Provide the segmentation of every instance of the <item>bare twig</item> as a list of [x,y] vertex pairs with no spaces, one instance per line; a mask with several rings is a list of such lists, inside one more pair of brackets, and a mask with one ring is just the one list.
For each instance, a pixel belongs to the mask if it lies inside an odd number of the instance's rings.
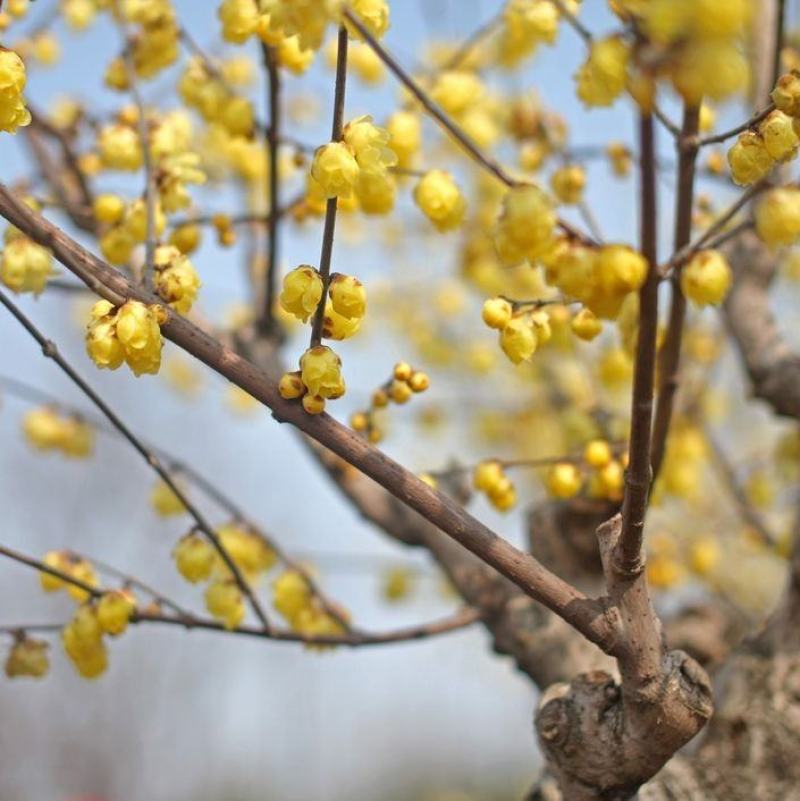
[[639,321],[632,396],[629,462],[626,474],[622,516],[622,525],[615,555],[620,570],[626,574],[635,573],[643,569],[641,556],[646,509],[652,476],[651,461],[651,434],[656,344],[658,321],[657,220],[656,194],[655,139],[652,115],[642,114],[639,121],[640,139],[640,171],[641,213],[640,224],[641,250],[648,264],[647,278],[639,293]]
[[271,333],[273,328],[273,317],[277,279],[279,246],[280,198],[280,180],[278,162],[280,127],[280,73],[273,48],[266,44],[262,44],[262,50],[264,69],[267,76],[267,96],[269,112],[269,124],[266,132],[265,143],[268,155],[269,172],[266,190],[269,211],[268,218],[266,272],[264,278],[264,295],[263,306],[259,319],[261,330]]
[[[659,366],[658,397],[652,435],[652,459],[653,481],[658,476],[665,452],[668,433],[671,421],[675,395],[677,391],[681,344],[686,312],[686,300],[681,289],[679,276],[676,270],[672,276],[670,287],[671,293],[671,302],[666,335],[659,354]],[[681,147],[679,155],[674,248],[678,252],[689,243],[691,235],[697,148]],[[699,107],[685,106],[683,115],[682,138],[688,139],[696,133],[699,123]]]

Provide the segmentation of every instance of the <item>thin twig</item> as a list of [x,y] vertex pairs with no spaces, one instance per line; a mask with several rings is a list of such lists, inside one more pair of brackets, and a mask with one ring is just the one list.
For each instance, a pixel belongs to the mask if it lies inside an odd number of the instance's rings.
[[[335,196],[327,200],[319,269],[323,285],[323,292],[314,316],[310,342],[311,347],[319,345],[322,338],[326,301],[330,279],[330,271],[335,231],[338,202],[338,198]],[[349,37],[346,27],[341,24],[338,35],[338,42],[331,142],[338,142],[342,140],[347,69],[347,57]]]
[[643,534],[649,491],[652,477],[651,460],[651,435],[658,314],[657,212],[655,154],[655,135],[652,115],[642,114],[639,121],[641,214],[640,227],[641,251],[647,261],[647,277],[639,293],[639,322],[632,394],[629,463],[625,478],[625,489],[622,511],[622,525],[616,552],[616,562],[623,574],[634,574],[641,570]]
[[[681,289],[679,273],[675,270],[671,279],[671,299],[669,317],[665,338],[659,353],[659,367],[658,396],[652,434],[652,458],[653,482],[657,478],[664,457],[678,383],[678,375],[682,337],[686,312],[686,300]],[[679,151],[676,203],[676,213],[674,247],[678,252],[689,243],[691,235],[697,147],[681,147]],[[681,139],[688,140],[696,134],[699,124],[700,108],[686,105],[684,109]]]
[[716,134],[698,138],[696,133],[691,135],[681,134],[681,140],[685,146],[692,147],[704,147],[709,145],[718,144],[723,142],[730,138],[755,127],[769,115],[775,108],[774,103],[770,103],[767,107],[756,113],[745,122],[729,130]]
[[[183,619],[155,613],[137,612],[131,617],[130,624],[160,624],[180,627],[189,630],[206,630],[234,635],[247,636],[278,642],[288,642],[314,646],[347,647],[351,648],[393,644],[428,639],[467,628],[482,619],[482,612],[471,607],[466,607],[449,616],[432,622],[377,633],[361,632],[356,633],[323,635],[306,634],[282,628],[275,629],[269,632],[250,626],[241,626],[230,629],[214,620],[202,618]],[[30,624],[0,624],[0,633],[15,634],[20,632],[55,633],[63,629],[64,624],[52,623],[34,623]]]
[[21,553],[6,546],[0,545],[0,555],[4,556],[17,562],[52,576],[61,580],[84,591],[93,598],[98,598],[102,596],[104,591],[85,582],[59,569],[46,564],[42,561]]
[[457,68],[465,62],[476,48],[498,29],[503,20],[505,8],[504,7],[486,22],[473,31],[462,43],[456,50],[441,66],[441,70],[452,70]]
[[689,243],[678,250],[659,270],[662,277],[667,276],[671,270],[677,270],[703,248],[710,248],[715,235],[722,231],[743,207],[759,194],[771,186],[768,181],[762,180],[752,185],[744,192],[693,242]]
[[268,217],[266,268],[264,279],[264,303],[259,319],[260,329],[265,332],[273,332],[273,317],[277,279],[279,246],[280,193],[279,167],[278,163],[280,128],[280,99],[281,85],[279,68],[273,48],[264,43],[262,47],[263,64],[267,79],[267,99],[269,111],[269,123],[265,138],[269,167],[268,182],[266,188],[269,212]]
[[117,415],[71,366],[61,354],[53,341],[49,341],[5,293],[0,292],[0,302],[15,318],[41,347],[44,356],[53,360],[132,446],[178,498],[195,521],[198,528],[212,544],[229,569],[237,584],[248,599],[257,617],[267,631],[270,627],[270,623],[258,599],[249,584],[212,527],[197,507],[193,504],[158,458],[125,424]]

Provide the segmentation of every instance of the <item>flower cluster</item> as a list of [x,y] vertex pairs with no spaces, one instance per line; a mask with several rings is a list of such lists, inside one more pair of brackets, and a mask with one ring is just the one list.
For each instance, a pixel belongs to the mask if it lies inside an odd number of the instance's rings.
[[294,400],[302,398],[302,406],[308,414],[321,414],[325,409],[326,401],[340,398],[345,393],[345,383],[341,370],[341,359],[330,347],[318,344],[306,350],[300,359],[300,370],[284,374],[279,383],[279,392],[285,400]]
[[497,509],[504,512],[509,510],[515,506],[517,499],[516,488],[505,472],[502,463],[493,459],[479,463],[473,471],[472,482],[475,489],[484,493],[492,505]]
[[[647,37],[649,46],[644,52],[649,66],[657,65],[657,74],[667,79],[689,105],[699,105],[704,96],[721,101],[747,86],[749,75],[747,63],[742,52],[747,25],[754,7],[748,0],[649,0],[617,0],[612,7],[625,22],[631,23]],[[630,81],[633,94],[642,102],[636,84],[649,82],[640,76]],[[651,94],[652,88],[647,86],[644,93]]]
[[26,107],[22,96],[26,83],[26,75],[25,66],[18,54],[11,50],[0,47],[0,131],[15,133],[19,127],[29,125],[32,116]]
[[467,207],[466,199],[451,175],[443,170],[433,169],[425,173],[414,188],[414,200],[425,215],[439,232],[445,232],[458,228],[462,223]]
[[4,669],[7,677],[12,678],[23,677],[40,678],[46,675],[49,669],[49,659],[48,655],[49,645],[46,641],[34,639],[23,635],[15,639],[6,659]]
[[549,340],[552,332],[547,312],[536,307],[525,304],[515,304],[503,297],[496,297],[485,301],[482,311],[483,321],[491,328],[499,330],[499,342],[503,351],[514,364],[518,364],[531,358],[536,351],[539,344]]
[[354,194],[364,212],[370,214],[386,214],[393,208],[396,190],[394,179],[388,169],[397,163],[398,157],[389,146],[390,135],[387,130],[374,124],[370,116],[361,116],[344,126],[342,141],[332,142],[322,146],[315,152],[311,167],[311,178],[319,187],[326,198],[338,197],[346,200]]
[[136,376],[148,373],[155,374],[160,368],[163,340],[159,325],[166,320],[164,308],[155,305],[149,306],[137,301],[129,301],[118,308],[104,299],[94,305],[87,329],[86,340],[87,353],[99,368],[115,370],[126,362]]
[[[503,25],[497,46],[497,58],[505,67],[513,66],[534,53],[540,44],[553,45],[557,39],[560,13],[555,3],[550,0],[508,0],[504,7],[502,19]],[[574,14],[579,10],[581,0],[565,0],[564,4],[568,12]]]
[[5,246],[0,257],[0,281],[11,290],[18,293],[29,292],[37,296],[44,291],[48,280],[55,272],[53,265],[53,258],[50,251],[29,239],[10,226],[5,233]]
[[28,411],[23,420],[23,431],[28,442],[35,448],[42,451],[57,451],[69,457],[78,458],[85,458],[91,454],[94,446],[94,432],[89,424],[77,416],[59,414],[58,410],[48,405]]
[[274,607],[294,631],[310,636],[338,635],[343,633],[343,627],[323,606],[312,590],[306,578],[297,570],[287,570],[275,579],[272,586]]
[[751,184],[767,176],[775,164],[789,161],[796,156],[800,144],[793,119],[782,111],[775,109],[758,126],[757,130],[750,130],[743,132],[729,150],[727,156],[732,178],[739,185]]
[[399,362],[394,367],[391,378],[376,390],[372,395],[370,405],[366,410],[355,412],[351,417],[350,424],[353,429],[365,435],[370,442],[377,443],[384,437],[384,431],[380,421],[379,410],[384,409],[391,403],[402,405],[408,402],[414,394],[425,392],[430,387],[430,379],[426,373],[416,370],[408,362]]
[[136,610],[136,601],[130,590],[112,590],[102,594],[98,600],[85,602],[77,608],[72,618],[63,628],[61,634],[64,650],[81,676],[88,679],[97,678],[108,669],[108,653],[104,639],[104,635],[118,636],[126,630],[130,620]]
[[[92,587],[97,587],[99,583],[97,573],[89,561],[65,550],[47,552],[41,560],[45,565],[61,572]],[[80,587],[69,583],[57,576],[41,571],[39,575],[41,588],[46,592],[51,593],[66,589],[67,593],[77,602],[83,602],[89,598],[89,593]]]
[[[181,539],[174,548],[173,555],[177,569],[183,578],[193,584],[208,581],[204,596],[207,610],[227,628],[232,629],[240,625],[245,615],[245,604],[241,589],[227,564],[215,547],[199,533],[193,530]],[[276,555],[263,538],[250,529],[233,522],[217,528],[216,534],[221,547],[248,583],[255,583],[275,565]]]

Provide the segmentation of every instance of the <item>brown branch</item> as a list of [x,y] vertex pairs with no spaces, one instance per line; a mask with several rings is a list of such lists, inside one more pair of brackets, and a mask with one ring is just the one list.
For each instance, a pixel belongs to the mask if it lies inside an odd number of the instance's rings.
[[[670,281],[671,301],[666,335],[659,354],[658,371],[658,395],[652,435],[652,455],[651,459],[654,482],[659,473],[666,449],[666,445],[679,379],[678,375],[682,338],[686,312],[686,300],[681,289],[679,276],[676,270]],[[689,243],[691,235],[697,147],[681,147],[679,154],[674,248],[677,253]],[[697,133],[699,122],[699,107],[685,106],[681,137],[687,140]]]
[[774,103],[770,103],[767,107],[756,113],[750,118],[742,124],[724,132],[699,138],[696,131],[692,134],[687,134],[681,131],[681,137],[680,141],[683,146],[691,148],[697,148],[720,143],[747,130],[753,128],[766,118],[775,108]]
[[93,586],[59,569],[46,564],[40,560],[28,556],[5,546],[0,545],[0,555],[4,556],[17,562],[52,576],[61,580],[84,591],[93,598],[97,598],[103,595],[104,591]]
[[625,479],[625,490],[622,512],[622,528],[618,545],[618,567],[623,574],[640,572],[643,566],[641,554],[645,516],[652,475],[651,460],[651,433],[658,312],[657,226],[655,151],[655,139],[652,115],[641,114],[639,123],[640,141],[640,190],[641,194],[640,227],[641,250],[648,264],[647,278],[639,293],[639,320],[632,397],[629,461]]
[[[44,356],[53,360],[132,446],[178,498],[192,517],[198,528],[212,544],[230,571],[239,587],[248,599],[257,617],[267,631],[271,627],[262,607],[251,587],[209,523],[197,507],[193,504],[160,461],[85,381],[71,366],[60,353],[55,343],[47,339],[5,293],[0,292],[0,302],[25,329],[41,347]],[[150,302],[158,302],[153,297]]]
[[266,190],[269,212],[268,217],[266,273],[264,277],[264,300],[258,324],[264,332],[273,333],[273,318],[277,280],[279,249],[280,195],[279,156],[281,79],[274,49],[264,43],[262,49],[264,67],[267,78],[267,99],[269,111],[269,125],[266,132],[265,143],[268,154],[269,172]]
[[[307,415],[299,404],[284,400],[277,391],[277,377],[269,375],[176,313],[167,309],[167,319],[161,328],[166,337],[272,409],[274,418],[282,422],[289,422],[365,474],[520,587],[530,596],[555,612],[593,642],[606,649],[612,646],[611,632],[601,604],[592,600],[542,566],[538,561],[499,537],[453,501],[430,487],[359,436],[327,415]],[[58,260],[98,294],[116,304],[132,299],[156,304],[157,298],[133,284],[121,273],[111,268],[41,216],[20,203],[6,187],[0,184],[0,213],[35,241],[51,249]]]
[[[205,630],[228,634],[253,637],[276,642],[287,642],[313,646],[344,647],[352,648],[394,644],[429,639],[464,629],[479,621],[481,616],[478,611],[467,607],[439,620],[382,632],[370,633],[364,632],[339,635],[312,635],[281,628],[268,632],[260,628],[248,626],[241,626],[231,629],[214,620],[202,618],[183,619],[155,613],[137,612],[131,617],[130,624],[160,624],[179,627],[189,630]],[[22,631],[32,631],[44,633],[61,631],[64,624],[46,623],[8,624],[0,626],[0,633],[16,633]]]
[[[310,346],[314,347],[320,344],[324,325],[325,310],[330,278],[330,272],[338,204],[338,197],[335,196],[327,200],[320,259],[319,272],[323,286],[323,291],[313,319]],[[338,32],[336,72],[331,142],[338,142],[342,140],[347,70],[347,57],[349,38],[346,26],[341,25]]]

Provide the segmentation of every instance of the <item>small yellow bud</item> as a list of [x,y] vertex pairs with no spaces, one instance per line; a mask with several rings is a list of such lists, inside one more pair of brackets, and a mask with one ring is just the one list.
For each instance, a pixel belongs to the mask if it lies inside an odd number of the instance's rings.
[[572,320],[570,324],[572,332],[579,338],[586,341],[590,341],[596,338],[602,331],[602,323],[590,309],[584,307]]
[[556,498],[565,499],[573,497],[580,491],[582,484],[582,479],[579,470],[574,464],[563,462],[554,465],[550,468],[547,478],[547,487],[550,495]]
[[211,544],[198,534],[190,533],[180,540],[173,551],[176,566],[181,576],[191,583],[196,583],[210,577],[216,554]]
[[681,288],[685,296],[701,307],[708,305],[719,305],[724,299],[729,289],[732,279],[732,272],[725,257],[721,252],[714,250],[708,250],[697,253],[682,269],[680,279]]
[[293,400],[302,397],[305,392],[305,387],[302,381],[301,376],[299,371],[284,373],[280,380],[278,388],[281,396],[287,400]]
[[482,318],[485,324],[491,328],[501,330],[508,324],[511,319],[513,309],[511,303],[504,298],[498,297],[486,299],[483,305],[482,312]]

